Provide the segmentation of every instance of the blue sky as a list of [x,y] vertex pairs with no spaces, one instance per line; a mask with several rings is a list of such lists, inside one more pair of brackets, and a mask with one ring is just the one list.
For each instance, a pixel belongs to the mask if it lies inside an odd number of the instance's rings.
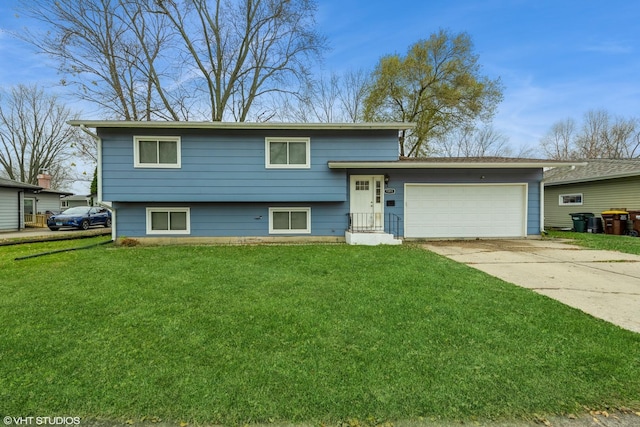
[[[443,27],[454,32],[467,31],[473,39],[483,73],[492,78],[500,77],[504,85],[504,99],[494,120],[494,127],[509,138],[510,144],[516,149],[522,146],[536,147],[540,139],[554,122],[571,117],[579,120],[587,110],[603,108],[615,115],[640,117],[640,3],[633,0],[611,0],[607,2],[590,0],[475,0],[394,0],[318,0],[317,29],[326,35],[332,49],[325,56],[323,72],[362,68],[371,70],[382,55],[394,53],[404,54],[410,45]],[[55,86],[59,78],[46,57],[35,54],[29,46],[0,31],[0,86],[38,82],[45,86]],[[13,30],[31,25],[25,17],[16,17],[13,9],[18,0],[3,0],[0,4],[0,28]],[[88,111],[84,111],[88,118],[100,118]]]
[[484,74],[492,78],[500,77],[504,85],[504,99],[494,120],[495,128],[506,135],[514,147],[527,146],[535,147],[554,122],[572,117],[579,120],[587,110],[603,108],[615,115],[640,117],[640,2],[612,0],[606,2],[589,0],[488,0],[386,1],[324,0],[319,3],[319,26],[328,36],[333,49],[326,58],[326,69],[373,67],[381,55],[393,53],[405,54],[408,46],[442,28],[457,32],[466,31],[472,38]]

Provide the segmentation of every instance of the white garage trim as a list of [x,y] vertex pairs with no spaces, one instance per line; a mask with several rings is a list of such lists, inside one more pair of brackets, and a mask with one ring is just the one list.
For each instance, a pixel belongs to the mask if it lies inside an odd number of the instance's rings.
[[440,184],[406,183],[404,190],[404,238],[486,238],[527,237],[527,201],[528,183],[468,184]]

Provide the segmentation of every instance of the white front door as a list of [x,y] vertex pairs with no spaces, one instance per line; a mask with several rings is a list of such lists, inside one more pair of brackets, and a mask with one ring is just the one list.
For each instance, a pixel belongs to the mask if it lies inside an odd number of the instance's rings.
[[354,231],[384,231],[384,218],[383,214],[384,210],[384,177],[381,175],[352,175],[350,178],[350,228]]
[[24,197],[24,219],[25,223],[35,223],[36,219],[35,214],[37,213],[36,206],[36,199],[34,198]]

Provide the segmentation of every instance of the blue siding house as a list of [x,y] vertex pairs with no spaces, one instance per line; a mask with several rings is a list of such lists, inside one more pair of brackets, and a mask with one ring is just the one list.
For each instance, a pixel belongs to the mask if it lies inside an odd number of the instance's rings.
[[398,155],[398,132],[413,127],[410,123],[307,124],[263,123],[78,121],[70,121],[98,139],[98,201],[110,205],[114,214],[113,238],[129,237],[148,242],[255,242],[312,240],[360,244],[399,243],[404,239],[443,238],[524,237],[540,234],[542,227],[542,171],[550,162],[518,159],[401,159]]

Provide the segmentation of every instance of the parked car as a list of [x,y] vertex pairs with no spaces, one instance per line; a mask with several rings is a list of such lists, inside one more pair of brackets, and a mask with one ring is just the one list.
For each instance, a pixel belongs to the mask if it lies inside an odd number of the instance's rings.
[[80,206],[67,209],[59,214],[50,216],[47,221],[47,225],[50,230],[54,231],[58,230],[62,227],[72,227],[86,230],[95,225],[101,225],[105,227],[110,227],[112,222],[111,217],[111,213],[108,209],[101,207]]

